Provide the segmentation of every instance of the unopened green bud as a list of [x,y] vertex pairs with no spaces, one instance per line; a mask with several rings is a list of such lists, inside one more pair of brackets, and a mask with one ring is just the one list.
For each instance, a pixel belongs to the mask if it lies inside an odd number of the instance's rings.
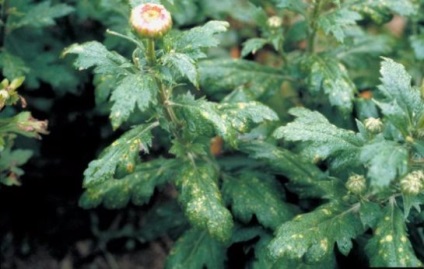
[[349,177],[348,180],[345,185],[349,192],[356,194],[360,194],[364,192],[366,189],[366,180],[364,176],[355,174]]
[[383,123],[382,122],[379,118],[375,118],[372,117],[365,119],[364,124],[365,126],[368,131],[374,134],[380,133],[382,131],[383,127]]
[[400,180],[400,184],[401,190],[403,194],[412,195],[416,195],[423,191],[424,185],[424,172],[421,170],[417,170],[408,174],[403,178]]
[[164,6],[157,4],[148,3],[146,4],[142,4],[136,7],[132,10],[130,19],[130,23],[135,33],[140,37],[155,38],[161,37],[165,34],[171,29],[172,25],[172,19],[170,13],[166,10]]
[[274,28],[278,28],[282,26],[282,22],[283,22],[281,18],[277,16],[273,16],[269,18],[268,17],[267,23],[269,27]]

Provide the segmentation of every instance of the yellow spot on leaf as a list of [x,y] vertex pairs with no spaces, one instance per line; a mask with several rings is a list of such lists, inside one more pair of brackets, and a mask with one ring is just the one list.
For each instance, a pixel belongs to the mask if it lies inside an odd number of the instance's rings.
[[320,247],[325,251],[327,251],[328,247],[328,240],[326,239],[322,239],[320,242]]
[[392,235],[388,235],[385,237],[385,241],[390,242],[394,239],[393,238]]

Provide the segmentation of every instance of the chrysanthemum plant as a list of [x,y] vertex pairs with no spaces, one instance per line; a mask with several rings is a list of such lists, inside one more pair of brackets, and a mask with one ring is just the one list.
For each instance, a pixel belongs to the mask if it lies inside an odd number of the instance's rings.
[[[147,204],[156,189],[160,191],[166,186],[176,186],[178,200],[188,224],[173,205],[157,206],[147,217],[139,235],[142,240],[153,239],[163,233],[171,234],[177,230],[184,231],[171,252],[166,264],[166,268],[225,268],[226,248],[236,243],[245,245],[248,268],[288,268],[293,267],[334,268],[342,255],[362,255],[365,264],[373,266],[421,266],[423,236],[420,228],[423,218],[420,208],[424,202],[424,101],[419,87],[411,86],[411,77],[402,65],[388,58],[377,58],[390,50],[390,40],[361,31],[356,23],[366,18],[379,25],[394,13],[411,17],[414,23],[420,22],[415,10],[423,7],[412,1],[363,1],[287,1],[273,1],[282,12],[268,16],[263,9],[250,5],[252,16],[259,25],[261,36],[247,40],[241,52],[242,57],[254,54],[265,46],[268,51],[273,49],[281,67],[264,66],[248,60],[207,60],[207,49],[218,45],[218,35],[229,27],[228,23],[216,20],[185,31],[173,30],[171,15],[162,5],[138,1],[128,13],[131,29],[128,33],[109,32],[134,44],[131,60],[109,49],[97,41],[75,44],[65,50],[65,54],[76,54],[75,66],[80,70],[94,67],[98,91],[111,102],[110,117],[113,128],[126,130],[122,136],[102,151],[98,158],[90,163],[84,174],[84,192],[80,201],[81,207],[90,208],[103,204],[108,208],[122,208],[130,201],[138,205]],[[297,106],[286,113],[272,99],[288,95]],[[380,61],[380,74],[354,72],[358,67]],[[417,60],[420,60],[420,35],[416,32],[411,40]],[[264,103],[279,111],[278,115]]]

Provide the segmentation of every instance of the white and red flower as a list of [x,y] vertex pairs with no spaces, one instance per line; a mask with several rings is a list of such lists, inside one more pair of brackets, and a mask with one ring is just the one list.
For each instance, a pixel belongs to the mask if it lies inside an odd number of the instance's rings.
[[130,19],[130,23],[136,33],[137,34],[142,37],[155,38],[161,37],[165,34],[171,29],[172,25],[172,19],[170,14],[165,8],[165,7],[159,4],[153,4],[149,3],[147,4],[143,4],[136,7],[132,10]]

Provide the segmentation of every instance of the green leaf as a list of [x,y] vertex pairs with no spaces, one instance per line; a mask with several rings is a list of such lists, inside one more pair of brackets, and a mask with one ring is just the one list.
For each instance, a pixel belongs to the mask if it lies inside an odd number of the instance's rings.
[[234,129],[240,133],[244,133],[250,130],[250,129],[254,124],[258,124],[267,121],[277,121],[278,117],[276,113],[268,107],[264,105],[259,102],[253,101],[248,102],[226,103],[217,104],[217,108],[222,118],[230,128]]
[[365,163],[369,167],[367,176],[371,179],[371,185],[380,187],[389,185],[392,180],[399,176],[406,174],[408,170],[408,150],[403,146],[393,141],[382,140],[378,140],[370,144],[364,146],[361,150],[360,157],[361,161]]
[[223,242],[229,240],[232,232],[233,222],[231,214],[223,204],[220,192],[217,185],[217,173],[211,166],[204,164],[197,164],[194,166],[190,163],[185,163],[181,166],[180,171],[175,177],[175,181],[180,193],[178,198],[183,207],[186,214],[189,220],[194,226],[207,231],[213,237]]
[[174,172],[175,162],[172,160],[157,159],[149,162],[137,165],[134,172],[120,179],[110,178],[96,184],[89,185],[81,197],[79,202],[80,206],[86,209],[97,207],[103,202],[105,207],[109,209],[116,209],[125,207],[130,200],[137,205],[142,205],[148,202],[153,194],[156,187],[168,181],[172,178]]
[[218,104],[207,101],[203,99],[194,100],[193,96],[189,95],[183,95],[173,104],[181,110],[179,110],[187,125],[187,132],[192,134],[212,135],[211,131],[213,130],[225,140],[234,145],[236,141],[237,134],[246,132],[254,125],[266,121],[278,120],[278,115],[269,108],[258,102],[253,101],[249,102],[231,103],[226,103]]
[[335,255],[330,255],[321,261],[316,263],[310,263],[305,261],[301,259],[290,259],[284,258],[276,260],[271,259],[269,253],[268,246],[272,239],[272,237],[264,232],[262,232],[260,236],[260,240],[256,243],[254,247],[255,255],[255,259],[252,264],[249,268],[256,269],[285,269],[289,268],[306,269],[321,269],[336,268],[336,262]]
[[331,33],[335,37],[338,42],[343,42],[345,37],[345,30],[348,26],[355,25],[357,21],[362,18],[360,14],[354,11],[343,8],[341,9],[337,9],[332,12],[323,14],[319,17],[317,22],[319,27],[327,34]]
[[74,62],[74,66],[80,70],[87,69],[91,67],[95,67],[94,72],[98,74],[105,74],[124,75],[129,73],[124,69],[132,64],[124,57],[115,52],[109,51],[105,46],[100,43],[96,41],[92,41],[82,44],[74,44],[64,50],[63,55],[71,54],[75,54],[78,56]]
[[198,269],[202,268],[215,269],[220,269],[224,268],[225,254],[225,249],[221,243],[209,236],[207,232],[196,229],[191,229],[184,234],[177,242],[173,248],[166,262],[165,269]]
[[174,68],[179,71],[182,76],[187,78],[194,86],[198,88],[199,86],[198,77],[198,73],[197,68],[193,59],[186,55],[181,53],[169,53],[164,55],[161,59],[163,62],[163,64]]
[[381,69],[380,69],[382,85],[378,88],[385,97],[384,100],[377,102],[381,109],[383,114],[387,117],[392,124],[405,135],[407,135],[414,124],[415,125],[424,114],[424,103],[418,90],[411,87],[411,77],[402,65],[397,63],[390,59],[384,59],[381,65]]
[[265,94],[271,95],[280,89],[283,82],[287,80],[288,77],[279,69],[262,65],[251,61],[243,60],[210,60],[199,62],[200,85],[207,91],[214,92],[224,91],[228,92],[240,87],[245,87],[253,89],[257,99]]
[[351,80],[345,66],[339,62],[336,58],[327,56],[313,55],[308,58],[305,63],[309,73],[308,80],[308,90],[313,94],[317,95],[323,92],[329,99],[331,105],[335,106],[343,112],[350,112],[352,109],[352,103],[356,89],[354,84]]
[[283,149],[262,141],[253,141],[245,143],[241,143],[239,149],[243,152],[247,153],[252,158],[264,160],[268,165],[272,167],[274,173],[283,175],[290,179],[288,186],[294,191],[304,198],[309,197],[326,197],[328,198],[343,194],[343,191],[339,190],[344,187],[328,178],[320,169],[311,163],[307,162],[301,157],[285,149]]
[[303,14],[307,13],[306,12],[307,5],[302,1],[294,0],[273,0],[273,1],[276,5],[279,8],[286,9],[297,12]]
[[142,241],[152,241],[156,239],[163,238],[163,236],[167,236],[176,241],[181,235],[189,226],[186,218],[179,205],[176,200],[167,201],[159,203],[147,212],[147,213],[143,218],[143,225],[138,235],[141,237]]
[[65,4],[61,4],[51,5],[50,1],[43,1],[43,2],[33,5],[30,9],[25,11],[23,16],[18,16],[15,18],[13,18],[11,23],[8,23],[8,25],[11,29],[15,29],[27,26],[30,27],[38,27],[38,28],[55,25],[55,19],[67,15],[72,12],[74,8],[70,6]]
[[413,48],[417,60],[424,60],[424,34],[420,34],[422,35],[414,35],[410,36],[410,40],[412,48]]
[[244,57],[251,53],[254,54],[260,49],[265,46],[268,42],[269,41],[263,38],[252,38],[243,43],[243,48],[241,52],[241,56]]
[[215,133],[214,132],[222,137],[227,137],[230,131],[227,126],[225,121],[220,116],[217,108],[215,103],[209,102],[204,99],[195,100],[193,96],[189,94],[179,96],[179,99],[175,101],[176,111],[181,113],[181,117],[184,121],[186,125],[185,131],[191,134],[211,136]]
[[113,178],[117,170],[123,170],[130,173],[135,168],[135,164],[139,157],[139,152],[142,150],[148,153],[148,149],[151,144],[152,137],[150,130],[159,125],[156,122],[151,124],[138,126],[125,133],[102,152],[97,160],[91,161],[84,173],[84,186],[89,187],[109,179]]
[[[172,34],[168,36],[165,36],[165,42],[170,44],[174,48],[176,52],[186,53],[190,54],[194,58],[198,58],[201,56],[206,56],[203,54],[198,52],[199,49],[213,47],[217,46],[219,43],[219,39],[217,38],[217,34],[227,31],[230,23],[223,21],[210,21],[205,24],[206,25],[195,27],[187,31]],[[194,55],[198,55],[198,57],[194,57]]]
[[255,214],[259,222],[265,227],[274,230],[282,223],[292,218],[296,212],[294,206],[291,206],[283,202],[284,198],[284,189],[274,178],[259,178],[253,173],[245,173],[238,178],[226,177],[223,186],[223,191],[224,201],[231,206],[233,214],[244,223],[248,223]]
[[421,212],[421,205],[423,205],[424,203],[424,194],[422,193],[421,193],[417,195],[410,195],[404,194],[402,195],[403,201],[403,205],[404,219],[406,220],[408,217],[410,213],[411,208],[414,208],[418,211],[416,212]]
[[141,112],[145,111],[149,106],[151,104],[155,104],[157,100],[156,97],[158,91],[156,81],[151,75],[143,74],[130,74],[122,79],[112,94],[110,100],[114,102],[111,111],[110,119],[111,119],[113,128],[116,129],[125,121],[126,121],[137,106]]
[[362,139],[352,131],[339,128],[329,122],[323,115],[318,112],[309,110],[305,108],[298,107],[290,110],[289,113],[296,117],[295,121],[290,123],[285,126],[279,127],[274,133],[275,138],[283,138],[289,141],[302,142],[302,154],[311,160],[315,160],[326,159],[330,157],[338,157],[332,160],[332,165],[336,168],[345,165],[351,166],[357,164],[360,150],[363,143]]
[[341,252],[346,255],[352,247],[351,239],[356,237],[364,231],[362,224],[357,213],[356,207],[348,208],[338,204],[326,204],[310,213],[299,215],[291,221],[287,222],[280,226],[275,237],[271,242],[269,247],[272,257],[276,259],[285,257],[286,258],[298,259],[302,257],[311,262],[318,262],[326,258],[333,253],[333,245],[337,242],[338,247]]
[[27,67],[25,62],[19,57],[12,54],[5,50],[4,50],[0,52],[0,65],[2,68],[2,72],[3,76],[11,80],[17,77],[27,75],[30,71],[31,70]]
[[365,228],[366,227],[375,228],[376,225],[382,214],[380,205],[376,203],[365,201],[361,201],[360,209],[359,210],[359,214],[362,222]]
[[401,211],[394,203],[389,203],[384,210],[384,214],[378,223],[377,227],[374,231],[374,235],[367,244],[365,250],[370,260],[370,266],[375,267],[422,267],[422,263],[417,258],[414,253],[412,246],[407,236],[405,223]]

